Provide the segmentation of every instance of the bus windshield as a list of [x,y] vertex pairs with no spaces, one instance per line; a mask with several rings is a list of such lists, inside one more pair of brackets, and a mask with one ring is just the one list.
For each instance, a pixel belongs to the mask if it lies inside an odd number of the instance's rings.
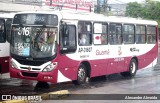
[[57,31],[57,27],[35,26],[16,26],[18,25],[14,26],[13,25],[12,30],[11,49],[11,54],[12,54],[23,57],[37,58],[41,58],[52,57],[54,54],[55,56],[55,46]]

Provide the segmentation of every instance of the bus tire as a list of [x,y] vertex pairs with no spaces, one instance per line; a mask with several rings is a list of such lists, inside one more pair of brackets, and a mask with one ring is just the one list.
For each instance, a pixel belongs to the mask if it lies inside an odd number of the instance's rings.
[[120,74],[124,77],[131,77],[131,78],[135,76],[136,73],[138,68],[137,61],[134,59],[133,58],[130,62],[129,67],[129,71],[125,72],[123,72]]
[[76,85],[78,85],[86,83],[87,74],[86,70],[86,66],[84,64],[80,64],[79,68],[78,69],[77,76],[77,80],[75,80],[72,82]]

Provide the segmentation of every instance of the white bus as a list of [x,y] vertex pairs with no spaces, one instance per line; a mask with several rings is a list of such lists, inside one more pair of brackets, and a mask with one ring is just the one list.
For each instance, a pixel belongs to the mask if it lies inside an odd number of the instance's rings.
[[13,13],[2,13],[4,14],[0,14],[0,74],[7,73],[9,72],[9,50],[10,44],[9,46],[9,41],[11,34],[10,36],[10,31],[11,27],[12,19],[14,15]]
[[139,69],[152,67],[157,64],[158,52],[158,25],[156,21],[144,20],[140,20],[132,18],[118,17],[109,17],[101,15],[89,13],[90,14],[85,14],[57,12],[42,12],[39,11],[35,12],[27,12],[19,13],[14,16],[12,27],[11,48],[10,52],[11,54],[11,58],[10,77],[17,78],[35,80],[45,82],[59,83],[60,82],[72,81],[77,84],[85,83],[87,76],[89,78],[98,76],[111,74],[116,73],[121,73],[124,77],[128,76],[133,77]]

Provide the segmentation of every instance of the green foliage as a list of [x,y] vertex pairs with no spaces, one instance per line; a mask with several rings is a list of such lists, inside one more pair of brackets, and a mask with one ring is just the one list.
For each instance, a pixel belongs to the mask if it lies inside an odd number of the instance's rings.
[[[145,19],[155,20],[160,24],[160,2],[156,1],[148,0],[146,0],[145,4],[140,4],[136,2],[132,2],[127,4],[126,11],[125,15],[127,16],[134,17],[139,17]],[[160,29],[160,25],[159,26]]]
[[142,8],[141,4],[136,3],[138,2],[134,2],[132,3],[128,3],[126,9],[126,13],[125,14],[126,16],[137,17],[141,16]]

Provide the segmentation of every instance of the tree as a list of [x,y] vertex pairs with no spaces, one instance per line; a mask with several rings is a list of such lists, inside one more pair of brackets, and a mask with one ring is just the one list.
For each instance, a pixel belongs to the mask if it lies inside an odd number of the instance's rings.
[[[159,13],[160,9],[160,2],[156,1],[146,0],[145,4],[140,4],[136,2],[128,3],[126,8],[126,12],[125,14],[126,16],[135,17],[139,17],[145,19],[155,20],[160,24],[160,11]],[[160,25],[158,26],[160,27]]]
[[132,3],[128,3],[126,9],[125,15],[127,16],[134,17],[141,17],[142,8],[141,4],[140,4],[136,2],[130,2]]

